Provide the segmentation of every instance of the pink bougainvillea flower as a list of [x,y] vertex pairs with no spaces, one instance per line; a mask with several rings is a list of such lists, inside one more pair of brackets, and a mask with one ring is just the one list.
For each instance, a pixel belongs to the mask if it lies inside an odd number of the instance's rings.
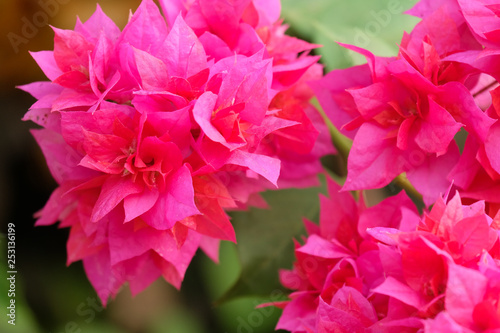
[[[349,193],[339,192],[340,186],[328,179],[328,188],[329,198],[321,196],[320,226],[306,220],[306,228],[309,234],[305,244],[301,246],[297,242],[295,252],[297,260],[292,270],[281,270],[280,275],[283,286],[296,291],[290,295],[291,301],[282,305],[284,310],[276,328],[295,332],[320,332],[328,327],[368,327],[378,322],[378,312],[387,306],[384,300],[371,298],[370,290],[382,282],[383,263],[381,262],[377,245],[365,229],[372,227],[391,227],[406,230],[414,230],[418,221],[418,215],[415,208],[407,196],[403,193],[387,199],[375,206],[367,208],[362,200],[357,203]],[[345,318],[346,322],[337,318]],[[371,306],[369,300],[374,302]]]
[[[274,138],[263,143],[262,148],[267,154],[275,156],[281,160],[282,165],[280,178],[278,182],[280,187],[317,185],[316,175],[322,168],[319,162],[320,157],[334,152],[327,129],[322,119],[309,101],[314,95],[305,82],[319,79],[322,75],[322,67],[316,63],[319,57],[309,55],[310,50],[318,46],[285,34],[287,27],[278,20],[281,7],[280,0],[269,1],[249,0],[237,2],[217,0],[209,3],[197,0],[190,1],[164,0],[160,3],[169,23],[173,24],[175,17],[172,13],[179,11],[183,14],[186,24],[191,27],[203,45],[208,59],[219,60],[237,54],[250,56],[264,49],[263,59],[272,59],[271,68],[273,74],[270,82],[273,93],[270,108],[277,111],[274,116],[297,122],[294,126],[277,129],[270,135]],[[247,177],[241,178],[238,173],[233,173],[233,178],[240,185],[244,183],[247,190],[255,187],[266,188],[266,184],[258,184]],[[245,196],[252,195],[250,189]]]
[[432,319],[426,320],[425,324],[426,332],[440,332],[452,328],[457,331],[464,332],[492,332],[497,331],[500,327],[500,314],[498,310],[498,306],[500,299],[499,287],[500,279],[498,262],[485,253],[479,263],[479,269],[475,269],[452,264],[448,267],[449,274],[446,292],[446,311],[441,312],[436,318]]
[[[449,202],[439,199],[428,214],[424,217],[416,230],[411,232],[402,232],[385,228],[372,228],[369,234],[390,247],[380,245],[386,254],[381,258],[384,263],[384,257],[396,258],[391,266],[385,266],[385,281],[374,289],[374,292],[389,296],[417,310],[418,317],[422,318],[426,331],[440,330],[439,326],[448,327],[462,327],[464,331],[479,332],[488,327],[494,327],[498,313],[489,310],[482,315],[478,315],[482,306],[489,307],[498,301],[498,263],[489,253],[497,255],[496,250],[498,243],[498,229],[492,218],[486,214],[484,202],[480,201],[468,206],[462,204],[458,192]],[[492,292],[486,297],[487,289]],[[489,274],[487,278],[485,272]]]
[[326,127],[316,110],[309,102],[313,94],[304,82],[322,75],[318,57],[308,55],[315,45],[284,35],[286,28],[279,23],[280,2],[202,2],[162,1],[165,18],[152,0],[144,0],[121,32],[99,8],[85,24],[78,20],[74,30],[55,30],[54,50],[32,54],[50,81],[34,83],[20,87],[38,99],[24,118],[35,122],[44,128],[33,133],[59,186],[39,214],[37,225],[48,225],[60,221],[60,226],[71,228],[68,244],[68,263],[83,260],[88,277],[104,303],[118,292],[121,285],[128,282],[135,295],[160,276],[179,288],[191,258],[199,247],[217,261],[219,240],[237,241],[226,210],[266,204],[258,194],[266,189],[294,186],[309,186],[317,182],[316,175],[322,170],[319,157],[333,152]]
[[[453,19],[445,16],[446,12],[439,12],[421,22],[411,35],[406,35],[403,39],[399,56],[395,58],[376,57],[368,51],[353,46],[343,45],[366,56],[369,64],[349,69],[334,71],[313,86],[318,93],[319,99],[334,124],[344,133],[354,139],[348,162],[348,174],[344,189],[348,190],[383,187],[398,175],[406,171],[410,180],[423,195],[425,203],[430,206],[450,185],[446,178],[458,161],[459,153],[453,138],[462,127],[481,142],[484,142],[489,129],[495,121],[479,108],[466,85],[475,84],[472,76],[480,73],[472,65],[449,62],[444,58],[467,47],[472,48],[480,47],[475,40],[468,43],[462,40]],[[449,30],[449,34],[442,35],[444,30]],[[425,181],[432,178],[432,182]]]
[[500,40],[500,27],[499,29],[500,20],[498,16],[500,8],[498,4],[494,1],[482,0],[469,1],[461,0],[457,0],[461,12],[465,20],[477,39],[485,46],[489,46],[498,47]]
[[435,202],[431,211],[420,218],[404,193],[389,198],[367,209],[362,202],[356,202],[349,193],[339,192],[340,187],[329,180],[329,199],[321,197],[320,227],[306,220],[306,225],[309,235],[304,245],[296,244],[295,254],[297,259],[292,270],[282,270],[280,276],[284,286],[294,291],[290,295],[291,300],[278,305],[284,309],[277,327],[293,332],[363,331],[370,332],[443,332],[450,329],[460,332],[488,332],[500,328],[498,305],[500,300],[500,281],[498,217],[492,218],[487,214],[484,201],[478,201],[468,205],[463,204],[458,192],[448,201],[449,194]]
[[[448,176],[448,179],[453,180],[455,186],[459,188],[462,197],[477,200],[482,200],[486,201],[489,215],[494,217],[499,207],[500,199],[499,193],[500,179],[497,150],[499,126],[496,122],[488,131],[485,142],[481,142],[473,137],[467,137],[459,162]],[[494,88],[490,93],[492,97],[492,103],[487,112],[493,119],[498,119],[498,88]]]

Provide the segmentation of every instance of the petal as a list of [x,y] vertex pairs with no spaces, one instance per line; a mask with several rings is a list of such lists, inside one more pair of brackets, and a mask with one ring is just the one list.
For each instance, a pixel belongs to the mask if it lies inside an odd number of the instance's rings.
[[134,194],[139,193],[143,190],[144,186],[133,181],[132,177],[123,177],[118,175],[108,177],[102,186],[101,192],[92,212],[91,221],[96,222],[103,218],[128,196]]
[[200,213],[194,202],[194,194],[193,183],[191,173],[185,164],[177,171],[168,178],[165,188],[165,192],[161,192],[156,203],[149,211],[141,216],[149,225],[158,230],[164,230],[172,228],[176,222],[180,221],[189,216],[200,214]]

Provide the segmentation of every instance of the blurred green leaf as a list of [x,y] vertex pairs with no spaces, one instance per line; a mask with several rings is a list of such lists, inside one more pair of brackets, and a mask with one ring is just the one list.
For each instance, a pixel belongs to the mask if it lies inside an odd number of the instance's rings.
[[282,15],[284,19],[291,27],[291,32],[314,43],[324,45],[318,51],[328,71],[337,68],[343,68],[366,62],[363,57],[339,46],[336,42],[352,44],[365,48],[380,56],[393,56],[397,54],[398,46],[404,31],[410,31],[419,20],[419,19],[401,13],[411,8],[418,0],[352,0],[348,1],[334,0],[315,0],[311,1],[295,0],[282,0]]
[[170,312],[160,320],[154,323],[152,328],[147,332],[154,333],[183,333],[187,332],[194,333],[205,333],[206,331],[202,326],[200,321],[196,320],[188,310],[184,308],[180,307],[174,311]]
[[280,268],[291,267],[294,260],[294,252],[293,239],[298,238],[304,234],[303,217],[316,221],[319,214],[319,193],[326,193],[326,187],[322,178],[322,186],[303,189],[290,189],[265,192],[263,196],[269,205],[270,209],[257,209],[253,208],[245,212],[232,212],[232,216],[238,242],[237,248],[242,268],[241,274],[236,282],[220,299],[218,303],[242,296],[257,295],[268,297],[274,291],[282,288],[279,282],[278,272]]

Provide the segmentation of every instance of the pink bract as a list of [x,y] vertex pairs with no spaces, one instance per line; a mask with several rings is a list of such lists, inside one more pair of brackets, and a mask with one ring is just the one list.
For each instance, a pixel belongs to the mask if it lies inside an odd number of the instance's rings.
[[144,0],[121,32],[99,8],[85,24],[78,20],[74,30],[55,29],[54,50],[37,52],[32,55],[50,81],[34,83],[20,87],[38,99],[24,118],[44,127],[33,133],[59,186],[38,215],[37,225],[48,225],[60,220],[60,226],[71,228],[68,244],[68,264],[82,259],[89,279],[104,304],[127,281],[135,295],[160,276],[179,288],[192,256],[199,247],[216,261],[219,240],[237,241],[226,210],[245,208],[249,205],[266,205],[257,193],[278,187],[307,186],[317,183],[316,175],[323,170],[318,158],[333,151],[326,128],[316,109],[309,102],[313,94],[304,82],[322,75],[318,57],[308,54],[316,46],[284,34],[286,27],[279,22],[280,6],[279,1],[209,2],[161,1],[165,19],[153,1]]
[[290,295],[291,300],[284,305],[284,310],[276,328],[295,332],[322,332],[335,327],[345,329],[367,329],[378,322],[387,304],[387,298],[373,297],[371,291],[383,281],[383,265],[377,244],[365,230],[373,227],[382,226],[413,230],[418,222],[418,217],[415,207],[404,193],[391,197],[372,207],[367,208],[362,200],[356,201],[350,193],[339,192],[340,186],[328,179],[328,189],[329,197],[320,196],[321,207],[320,226],[305,220],[309,235],[304,245],[300,245],[296,242],[296,260],[293,270],[281,270],[280,277],[283,285],[287,288],[294,290]]
[[458,332],[481,332],[500,328],[498,307],[500,291],[499,239],[498,222],[487,215],[484,202],[480,201],[465,206],[457,192],[451,199],[442,196],[421,219],[415,209],[403,192],[367,209],[362,201],[356,202],[350,194],[339,192],[340,187],[332,181],[328,181],[330,199],[322,197],[321,204],[320,226],[306,220],[306,228],[309,234],[304,245],[296,244],[294,270],[282,270],[280,275],[283,286],[293,290],[289,301],[277,305],[284,309],[277,328],[293,332],[361,331],[372,332],[435,332],[453,328]]
[[408,178],[423,196],[425,204],[430,205],[452,184],[448,176],[457,164],[459,153],[454,138],[461,129],[465,129],[471,137],[480,142],[484,142],[491,126],[495,123],[496,119],[485,112],[478,106],[487,107],[488,99],[471,94],[471,87],[480,92],[491,82],[479,80],[483,75],[478,64],[459,60],[466,52],[480,52],[482,46],[465,24],[465,20],[457,10],[458,5],[452,1],[432,4],[423,1],[412,12],[425,17],[411,33],[403,37],[398,58],[382,58],[355,46],[342,45],[364,55],[368,61],[367,65],[332,71],[319,81],[312,84],[320,102],[334,125],[344,134],[354,140],[348,160],[348,176],[343,190],[354,190],[384,187],[400,174],[406,172]]

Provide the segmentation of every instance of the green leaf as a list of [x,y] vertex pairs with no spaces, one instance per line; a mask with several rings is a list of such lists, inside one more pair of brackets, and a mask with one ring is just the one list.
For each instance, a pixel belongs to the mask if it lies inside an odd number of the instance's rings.
[[289,189],[265,192],[263,196],[269,205],[270,209],[257,209],[253,208],[245,212],[232,212],[232,216],[238,243],[237,248],[242,268],[240,275],[234,285],[219,299],[218,304],[238,297],[253,295],[269,297],[274,291],[282,289],[279,279],[279,268],[290,268],[294,260],[294,250],[293,239],[305,234],[303,223],[303,217],[313,220],[317,220],[319,213],[319,193],[326,193],[325,177],[321,177],[322,186],[303,189]]
[[418,0],[351,0],[347,1],[341,0],[316,0],[312,1],[294,0],[283,0],[282,9],[283,20],[291,26],[291,32],[314,43],[324,45],[318,51],[328,71],[337,68],[343,68],[366,62],[364,57],[340,47],[336,42],[352,44],[365,48],[380,56],[393,56],[397,54],[398,46],[404,31],[410,31],[420,19],[400,13],[404,12],[412,7]]

